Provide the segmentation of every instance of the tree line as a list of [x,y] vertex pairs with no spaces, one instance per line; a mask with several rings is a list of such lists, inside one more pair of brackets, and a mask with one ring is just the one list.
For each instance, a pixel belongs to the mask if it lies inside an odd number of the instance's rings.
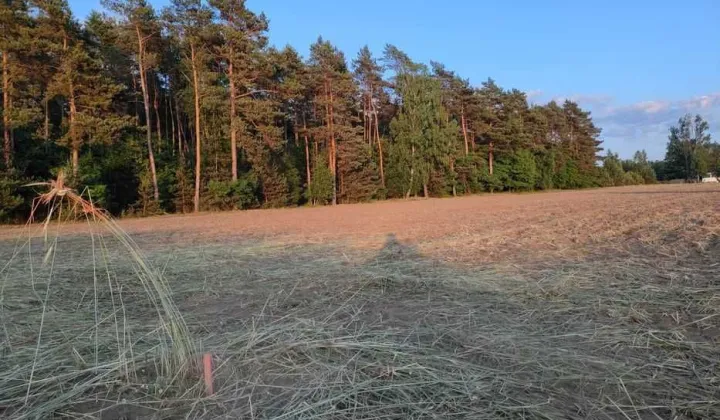
[[248,9],[243,0],[173,0],[170,6],[158,12],[144,0],[103,0],[104,12],[93,12],[81,23],[73,15],[65,0],[4,0],[0,2],[3,153],[0,186],[0,219],[21,219],[27,216],[34,192],[22,186],[30,182],[52,178],[62,169],[71,184],[114,214],[146,214],[223,209],[350,203],[377,199],[422,196],[449,196],[481,192],[576,188],[654,182],[652,168],[642,152],[628,165],[611,153],[600,159],[600,131],[589,114],[573,101],[532,105],[523,91],[499,87],[491,78],[477,87],[439,63],[419,63],[391,44],[377,57],[365,46],[350,60],[329,41],[318,37],[306,59],[291,47],[277,48],[268,44],[268,18]]
[[683,180],[687,182],[697,182],[702,178],[708,176],[720,177],[720,144],[711,141],[711,137],[709,133],[709,124],[699,115],[694,116],[687,114],[679,119],[678,123],[670,128],[665,159],[661,161],[653,162],[652,166],[659,181]]

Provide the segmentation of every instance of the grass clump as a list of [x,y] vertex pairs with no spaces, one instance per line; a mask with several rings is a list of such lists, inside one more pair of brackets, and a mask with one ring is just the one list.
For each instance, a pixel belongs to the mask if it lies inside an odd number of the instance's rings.
[[[0,412],[13,418],[46,418],[62,413],[70,407],[84,407],[89,410],[114,404],[108,397],[133,399],[136,394],[152,393],[162,382],[176,387],[189,380],[192,386],[192,372],[197,370],[195,345],[183,318],[173,301],[167,283],[162,274],[149,263],[135,242],[106,213],[65,185],[62,172],[55,181],[32,185],[50,188],[33,202],[33,216],[44,209],[44,219],[39,226],[29,221],[27,238],[18,240],[9,259],[0,272],[0,318],[2,322],[2,358],[0,362]],[[79,242],[63,235],[72,235],[79,219],[85,221],[87,236]],[[78,270],[73,274],[74,266],[92,266],[92,271]]]

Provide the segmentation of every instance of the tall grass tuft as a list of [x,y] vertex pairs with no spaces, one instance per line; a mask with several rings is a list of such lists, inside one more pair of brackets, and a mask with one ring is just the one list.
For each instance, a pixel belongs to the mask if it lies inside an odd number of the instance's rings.
[[[28,238],[18,240],[8,261],[0,270],[0,344],[0,417],[7,415],[13,418],[48,418],[63,414],[66,410],[91,412],[106,409],[124,400],[147,400],[147,394],[158,396],[172,392],[185,392],[197,387],[195,377],[199,369],[195,344],[183,317],[171,297],[168,284],[160,271],[154,268],[131,237],[103,210],[95,206],[88,191],[79,194],[65,184],[65,177],[61,172],[55,180],[28,186],[49,188],[34,200],[30,219],[26,225]],[[66,235],[78,235],[87,229],[88,234],[87,248],[79,249],[66,239]],[[84,269],[88,264],[77,264],[78,270],[73,272],[71,261],[82,262],[92,258],[92,272]],[[41,223],[33,223],[41,210],[45,212]],[[133,313],[128,312],[130,300]],[[88,226],[72,222],[82,221]]]

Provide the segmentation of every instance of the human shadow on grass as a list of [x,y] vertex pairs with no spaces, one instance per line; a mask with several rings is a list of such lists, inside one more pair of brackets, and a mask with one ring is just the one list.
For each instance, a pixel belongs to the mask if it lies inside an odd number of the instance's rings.
[[[710,401],[715,388],[696,383],[692,371],[644,368],[651,360],[668,360],[685,345],[680,342],[640,348],[635,343],[648,327],[657,332],[661,327],[634,314],[633,302],[645,302],[647,292],[631,284],[624,288],[602,280],[575,285],[578,274],[566,273],[559,266],[557,272],[544,273],[545,281],[532,281],[497,272],[490,267],[463,268],[426,256],[413,244],[403,242],[392,232],[378,251],[353,258],[336,246],[302,247],[252,263],[264,267],[286,263],[290,267],[274,270],[280,281],[266,272],[255,299],[258,306],[249,311],[252,321],[227,322],[222,335],[234,337],[233,345],[215,344],[236,369],[225,382],[253,381],[253,404],[236,408],[232,415],[268,417],[302,415],[405,418],[446,417],[465,412],[467,418],[523,417],[528,418],[625,418],[628,406],[653,418],[671,417],[679,412],[665,401],[685,401],[681,414],[712,417],[717,407],[710,404],[691,406],[698,394]],[[703,344],[700,356],[693,358],[704,376],[712,373],[713,366],[703,359],[715,350]],[[272,358],[247,358],[248,354],[272,354]],[[304,253],[299,259],[291,255],[296,252]],[[250,405],[263,410],[252,413]],[[684,383],[682,390],[671,384]],[[637,327],[647,321],[647,328]],[[306,386],[333,383],[329,386]]]
[[[458,267],[424,254],[415,244],[404,242],[391,232],[377,251],[361,252],[337,244],[276,246],[255,242],[232,246],[222,242],[202,248],[190,247],[163,266],[176,303],[181,307],[194,337],[216,358],[215,397],[189,406],[177,401],[177,413],[187,417],[262,418],[592,418],[659,417],[718,418],[713,376],[715,348],[693,341],[691,353],[670,332],[652,324],[652,336],[647,335],[644,314],[661,309],[647,306],[678,295],[677,290],[647,289],[652,278],[606,268],[604,275],[585,283],[576,283],[583,273],[598,267],[559,267],[535,282],[487,267]],[[79,307],[85,296],[93,296],[95,281],[90,264],[69,269],[62,292],[52,302],[68,302],[69,308]],[[125,293],[128,332],[148,323],[138,310],[137,295]],[[680,352],[690,359],[691,369],[662,364]],[[120,282],[128,275],[119,263],[115,272]],[[25,294],[20,276],[15,287],[6,290]],[[101,418],[117,418],[119,411],[104,410]],[[144,418],[139,410],[130,410],[126,418]],[[38,302],[11,302],[15,305],[38,306]],[[64,306],[54,305],[53,311],[65,310]],[[93,303],[86,299],[87,315]],[[639,346],[640,339],[653,345]]]

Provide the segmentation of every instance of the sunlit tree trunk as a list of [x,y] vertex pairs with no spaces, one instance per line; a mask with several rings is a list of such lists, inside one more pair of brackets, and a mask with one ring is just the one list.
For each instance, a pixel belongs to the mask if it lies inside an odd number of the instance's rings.
[[493,172],[494,152],[494,143],[490,141],[488,151],[488,156],[489,174],[493,176]]
[[195,153],[195,187],[193,203],[194,207],[194,212],[199,212],[200,208],[200,196],[201,166],[201,137],[200,112],[199,74],[198,76],[196,51],[195,46],[191,44],[191,62],[193,82],[195,122],[195,144],[196,148]]
[[75,92],[74,86],[71,80],[69,87],[69,125],[72,169],[74,177],[77,177],[79,166],[79,155],[80,141],[77,136],[76,121],[77,107],[76,109]]
[[230,60],[228,68],[229,90],[230,112],[230,134],[231,150],[232,180],[237,182],[238,176],[238,171],[237,173],[238,166],[237,143],[237,124],[236,120],[237,116],[236,105],[236,101],[237,95],[234,77],[234,70],[232,60]]
[[381,184],[384,189],[385,187],[384,160],[382,147],[382,143],[380,138],[379,129],[379,122],[378,113],[376,109],[374,104],[372,104],[372,113],[374,117],[374,133],[375,139],[377,143],[379,159],[379,169],[381,180]]
[[411,194],[413,189],[414,177],[414,168],[415,152],[415,148],[414,143],[411,147],[411,153],[410,174],[409,185],[408,190],[406,194],[406,199],[409,198]]
[[159,201],[159,194],[154,154],[152,144],[152,135],[150,111],[150,103],[146,75],[146,71],[144,62],[145,56],[145,49],[144,40],[139,27],[136,25],[136,32],[138,43],[138,64],[140,80],[144,106],[146,131],[146,139],[148,152],[149,164],[153,186],[154,200]]
[[467,156],[469,153],[469,145],[467,129],[465,115],[464,111],[464,107],[462,108],[461,109],[461,125],[464,139],[465,155]]
[[333,110],[334,106],[333,101],[334,100],[331,82],[326,79],[325,81],[326,109],[326,117],[330,143],[329,146],[329,164],[333,180],[332,183],[333,192],[332,197],[332,204],[337,206],[337,159],[336,140],[334,130],[333,117],[334,115]]
[[3,154],[6,168],[10,168],[12,165],[12,141],[10,135],[10,113],[9,86],[10,84],[8,66],[9,66],[7,52],[2,50],[2,73],[3,95],[3,135],[4,141]]
[[305,115],[303,115],[303,133],[305,149],[306,171],[306,176],[308,188],[311,183],[311,168],[309,146],[309,141],[307,131],[307,126],[306,122]]
[[159,110],[159,92],[157,86],[157,82],[155,82],[154,91],[154,97],[153,104],[156,120],[157,144],[158,149],[160,154],[162,152],[162,146],[163,140],[161,129],[161,120]]

